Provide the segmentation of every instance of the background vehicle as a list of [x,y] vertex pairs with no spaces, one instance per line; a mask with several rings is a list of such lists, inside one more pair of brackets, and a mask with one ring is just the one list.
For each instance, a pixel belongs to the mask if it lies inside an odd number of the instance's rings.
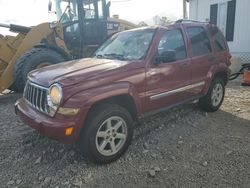
[[78,143],[86,156],[91,160],[98,163],[108,163],[118,158],[126,151],[133,137],[133,122],[143,117],[189,101],[199,100],[199,104],[203,110],[211,112],[217,111],[223,102],[225,89],[230,73],[230,55],[226,41],[222,34],[216,26],[207,23],[179,21],[175,24],[164,27],[149,27],[136,29],[119,33],[107,40],[95,53],[95,58],[88,58],[44,68],[33,71],[29,74],[27,83],[23,98],[16,102],[16,112],[24,122],[49,137],[68,143]]
[[9,27],[11,31],[19,33],[16,37],[10,36],[5,36],[0,35],[0,92],[8,88],[14,91],[22,92],[26,82],[28,72],[34,69],[49,65],[68,60],[87,57],[107,38],[114,33],[136,27],[136,25],[126,21],[109,17],[109,11],[110,3],[106,3],[106,0],[55,0],[49,3],[50,12],[55,5],[58,21],[51,23],[45,23],[32,27],[28,27],[13,25],[0,24],[3,27]]

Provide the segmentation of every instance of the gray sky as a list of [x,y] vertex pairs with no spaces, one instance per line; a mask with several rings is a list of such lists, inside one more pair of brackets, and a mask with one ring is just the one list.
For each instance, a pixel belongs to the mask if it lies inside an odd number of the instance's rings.
[[[182,17],[182,0],[127,0],[122,0],[125,2],[111,2],[111,15],[118,14],[120,18],[136,23],[144,21],[152,25],[152,18],[156,15],[165,16],[172,20],[175,20]],[[0,23],[11,23],[23,25],[28,26],[36,25],[43,22],[53,21],[57,19],[54,14],[49,14],[47,10],[48,0],[0,0]],[[7,30],[0,28],[0,33],[5,35]],[[118,1],[122,1],[120,0],[115,0]]]

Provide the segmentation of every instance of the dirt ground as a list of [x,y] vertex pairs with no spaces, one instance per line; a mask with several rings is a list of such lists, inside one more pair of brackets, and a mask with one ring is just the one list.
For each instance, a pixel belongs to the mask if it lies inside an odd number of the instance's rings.
[[188,104],[148,118],[142,123],[136,127],[134,139],[126,154],[117,161],[107,165],[98,166],[85,161],[75,146],[65,145],[42,136],[28,126],[24,125],[14,113],[13,103],[22,95],[12,94],[0,96],[0,187],[50,187],[54,188],[69,187],[169,187],[228,187],[250,187],[250,87],[241,87],[239,82],[232,82],[227,87],[225,100],[220,110],[215,113],[206,113],[200,110],[196,104]]

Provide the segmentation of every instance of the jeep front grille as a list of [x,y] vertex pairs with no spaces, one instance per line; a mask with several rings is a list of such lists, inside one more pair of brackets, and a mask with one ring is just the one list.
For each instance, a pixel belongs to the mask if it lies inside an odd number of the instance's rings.
[[48,88],[43,87],[35,84],[28,81],[27,81],[23,96],[30,105],[39,111],[44,113],[49,114],[50,113],[50,109],[48,105],[47,98]]

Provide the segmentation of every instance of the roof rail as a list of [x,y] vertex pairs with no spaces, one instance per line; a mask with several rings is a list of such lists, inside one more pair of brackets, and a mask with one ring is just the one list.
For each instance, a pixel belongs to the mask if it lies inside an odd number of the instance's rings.
[[196,20],[184,19],[180,19],[174,22],[177,23],[210,23],[210,21],[200,21]]

